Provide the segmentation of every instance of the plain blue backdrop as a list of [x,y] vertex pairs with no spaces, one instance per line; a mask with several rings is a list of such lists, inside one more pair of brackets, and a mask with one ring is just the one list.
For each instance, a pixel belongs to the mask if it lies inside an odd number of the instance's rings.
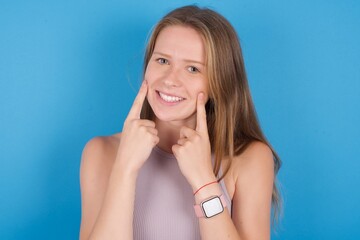
[[[193,1],[126,1],[113,0],[15,1],[0,1],[0,201],[0,239],[78,239],[81,211],[79,176],[80,159],[83,147],[94,136],[110,135],[119,132],[139,86],[144,46],[151,27],[166,13],[173,8],[194,3]],[[283,160],[283,166],[278,176],[284,199],[284,217],[272,239],[360,239],[360,160],[360,127],[360,1],[287,1],[234,0],[230,1],[197,1],[198,5],[211,7],[225,16],[235,27],[241,40],[250,85],[260,121],[266,135]]]

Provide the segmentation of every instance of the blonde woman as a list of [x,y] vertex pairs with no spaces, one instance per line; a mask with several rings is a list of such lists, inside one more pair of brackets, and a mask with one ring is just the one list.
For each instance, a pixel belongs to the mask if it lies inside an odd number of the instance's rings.
[[273,205],[275,216],[279,208],[279,197],[275,181],[277,172],[280,166],[280,160],[264,136],[258,124],[247,81],[241,50],[236,32],[227,20],[213,10],[199,8],[195,6],[187,6],[174,10],[166,15],[155,27],[147,46],[144,62],[143,82],[125,121],[122,132],[110,136],[93,138],[84,147],[81,165],[82,216],[80,234],[80,239],[109,239],[184,240],[201,239],[205,240],[220,239],[270,239],[271,211]]

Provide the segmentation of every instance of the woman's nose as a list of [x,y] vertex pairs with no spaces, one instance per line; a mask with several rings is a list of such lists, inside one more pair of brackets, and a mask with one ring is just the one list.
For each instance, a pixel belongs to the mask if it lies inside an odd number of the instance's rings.
[[176,67],[171,67],[168,71],[166,75],[165,73],[164,80],[164,84],[169,87],[177,87],[181,85],[180,74],[179,69],[175,68]]

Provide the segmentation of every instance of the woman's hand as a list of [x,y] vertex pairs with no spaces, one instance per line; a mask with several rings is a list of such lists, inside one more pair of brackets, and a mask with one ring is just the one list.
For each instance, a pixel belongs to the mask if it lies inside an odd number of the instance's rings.
[[144,80],[126,119],[124,123],[117,155],[116,161],[119,162],[124,170],[136,171],[137,172],[148,158],[153,148],[159,141],[158,132],[153,121],[142,119],[140,119],[140,115],[143,104],[147,93],[148,87],[146,80]]
[[193,188],[195,189],[210,181],[217,180],[212,170],[211,155],[211,149],[207,126],[204,93],[199,93],[197,100],[197,116],[196,129],[194,130],[185,126],[181,128],[178,143],[172,146],[172,150],[178,162],[181,171]]

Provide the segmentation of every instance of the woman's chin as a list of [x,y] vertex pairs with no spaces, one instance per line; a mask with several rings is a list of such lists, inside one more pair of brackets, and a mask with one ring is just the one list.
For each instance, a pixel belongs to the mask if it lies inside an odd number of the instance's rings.
[[163,114],[154,112],[155,115],[157,120],[165,122],[167,122],[175,121],[184,120],[176,116],[168,114]]
[[188,125],[189,122],[192,122],[192,118],[194,118],[193,121],[196,121],[195,114],[183,116],[183,115],[176,114],[162,113],[158,113],[154,112],[155,116],[157,121],[166,122],[178,125]]
[[157,120],[165,122],[186,122],[190,120],[191,118],[195,117],[195,113],[187,112],[183,109],[188,107],[189,106],[184,106],[184,108],[171,108],[159,106],[155,104],[150,103],[150,105],[155,116]]

